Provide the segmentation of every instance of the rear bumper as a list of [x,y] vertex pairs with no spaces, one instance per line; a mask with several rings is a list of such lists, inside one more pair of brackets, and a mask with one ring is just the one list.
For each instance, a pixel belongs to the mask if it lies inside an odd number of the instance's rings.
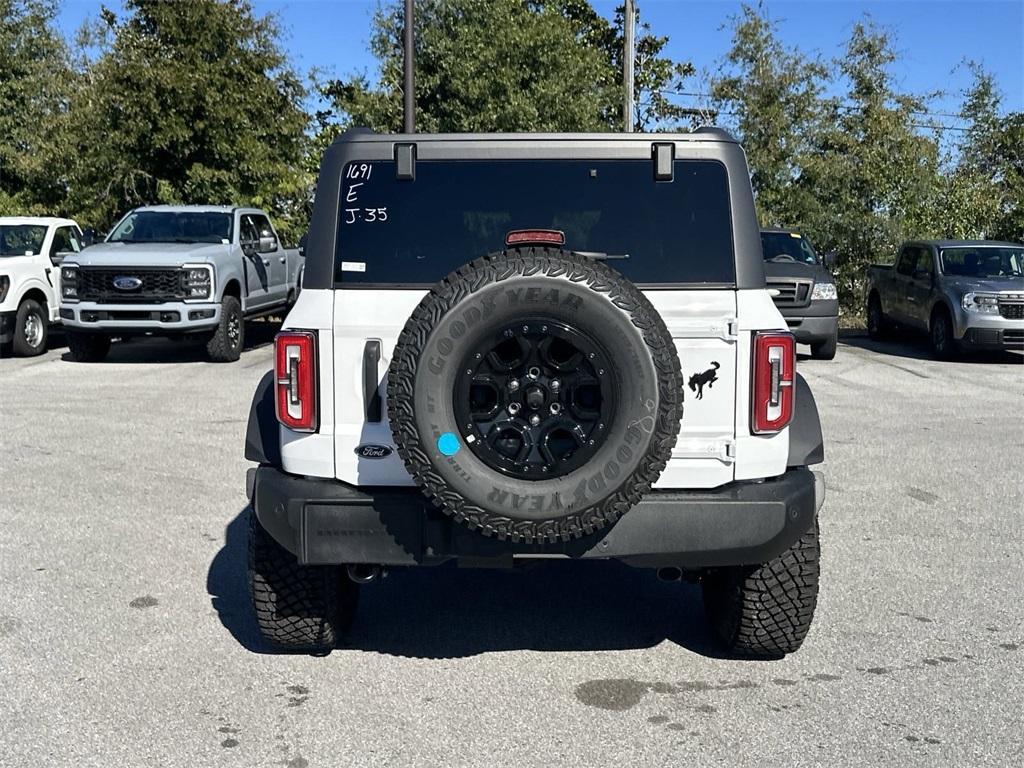
[[675,566],[688,569],[762,563],[782,553],[807,531],[824,499],[824,485],[820,475],[802,467],[765,481],[736,483],[708,491],[653,491],[609,529],[578,541],[545,545],[514,544],[483,536],[453,521],[424,498],[417,489],[387,488],[355,488],[339,481],[293,476],[266,465],[248,471],[247,489],[258,520],[269,533],[304,564],[366,563],[397,566],[434,565],[455,559],[463,566],[510,567],[515,559],[562,557],[573,559],[618,559],[633,565],[650,567]]
[[13,342],[16,312],[2,312],[0,315],[0,344],[5,344]]

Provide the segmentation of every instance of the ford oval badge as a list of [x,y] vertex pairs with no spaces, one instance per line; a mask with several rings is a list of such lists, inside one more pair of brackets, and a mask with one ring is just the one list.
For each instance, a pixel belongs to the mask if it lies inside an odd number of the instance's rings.
[[354,451],[359,457],[367,459],[385,459],[393,453],[393,449],[389,446],[373,444],[364,444],[358,446]]
[[113,279],[113,285],[117,290],[127,291],[136,290],[142,286],[142,280],[136,277],[128,276],[118,276]]

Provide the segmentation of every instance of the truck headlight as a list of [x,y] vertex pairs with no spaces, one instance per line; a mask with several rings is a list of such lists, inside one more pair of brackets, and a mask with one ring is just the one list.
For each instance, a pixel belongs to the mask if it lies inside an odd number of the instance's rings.
[[0,275],[0,303],[2,303],[6,298],[10,285],[10,278],[6,275]]
[[78,285],[79,271],[77,266],[68,266],[66,265],[61,267],[61,277],[60,281],[61,297],[61,301],[76,301],[79,299],[78,290]]
[[985,314],[998,314],[999,310],[998,305],[998,300],[997,296],[981,294],[971,292],[964,295],[962,301],[962,306],[965,311]]
[[183,266],[184,274],[184,283],[186,300],[207,300],[213,295],[213,275],[212,268],[208,265],[187,265]]
[[811,300],[837,300],[837,291],[834,283],[824,282],[816,282],[813,287],[811,294]]

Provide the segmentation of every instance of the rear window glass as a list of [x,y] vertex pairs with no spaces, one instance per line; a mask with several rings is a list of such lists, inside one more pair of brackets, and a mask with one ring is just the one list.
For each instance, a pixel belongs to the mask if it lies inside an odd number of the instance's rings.
[[338,283],[431,285],[454,269],[482,255],[503,249],[509,230],[548,229],[565,232],[565,249],[608,254],[607,264],[639,284],[707,283],[734,284],[735,277],[727,171],[721,163],[710,161],[677,161],[673,182],[655,182],[650,160],[563,161],[418,161],[415,180],[396,180],[393,162],[349,163],[343,175],[335,269]]

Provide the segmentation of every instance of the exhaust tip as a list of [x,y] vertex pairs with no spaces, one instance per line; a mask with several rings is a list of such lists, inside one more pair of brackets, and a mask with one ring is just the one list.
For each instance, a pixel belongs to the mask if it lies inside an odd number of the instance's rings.
[[682,580],[682,571],[679,567],[672,567],[663,567],[657,569],[657,577],[660,581],[667,582],[674,582]]
[[375,580],[380,576],[381,568],[379,565],[367,564],[351,564],[346,567],[347,574],[350,580],[359,584],[366,584]]

